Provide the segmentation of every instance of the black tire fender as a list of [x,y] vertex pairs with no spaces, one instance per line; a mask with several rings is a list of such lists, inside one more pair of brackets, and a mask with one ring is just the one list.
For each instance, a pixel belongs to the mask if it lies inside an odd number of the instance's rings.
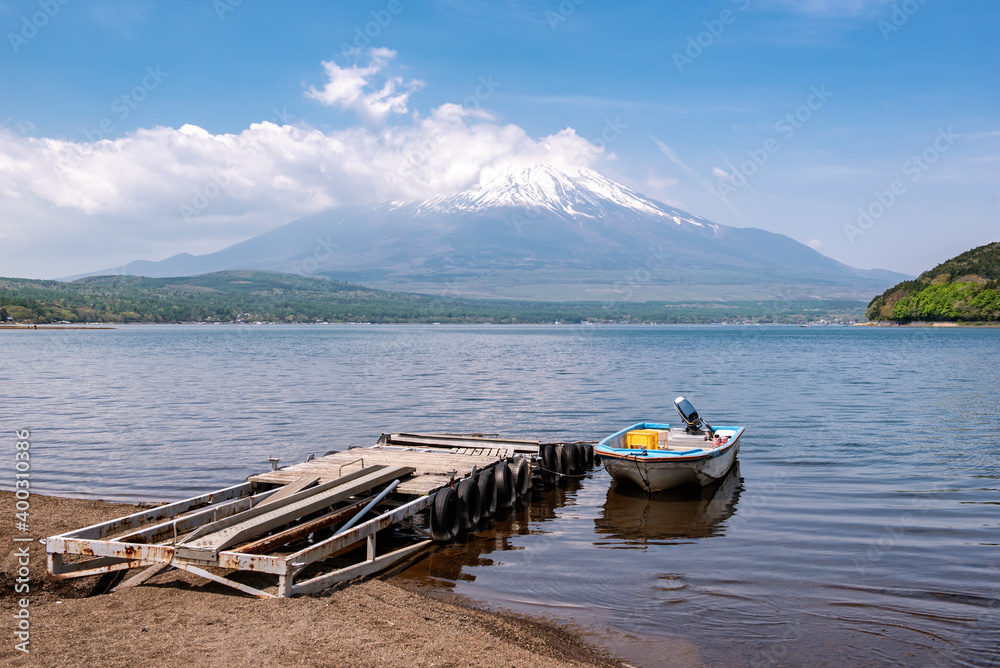
[[555,446],[550,445],[546,445],[542,447],[541,457],[542,479],[545,484],[550,485],[555,484],[559,478],[559,461]]
[[459,504],[460,528],[464,531],[473,531],[478,526],[481,515],[482,505],[479,485],[474,478],[469,477],[458,483],[455,488],[458,496]]
[[557,455],[559,464],[556,470],[560,472],[559,480],[562,481],[564,478],[572,473],[570,466],[570,461],[568,453],[564,446],[556,446]]
[[564,446],[569,462],[569,472],[575,475],[581,473],[584,467],[584,461],[581,450],[581,445],[573,443]]
[[481,506],[480,522],[489,520],[495,517],[497,510],[497,497],[494,470],[491,468],[487,468],[480,473],[477,477],[480,492]]
[[522,457],[516,460],[515,473],[515,486],[518,496],[522,497],[530,491],[531,485],[531,478],[532,474],[530,462],[526,458]]
[[459,500],[456,491],[450,487],[443,487],[436,492],[431,511],[431,535],[434,540],[440,542],[447,542],[453,539],[458,533],[460,520],[459,513]]
[[502,461],[494,467],[494,471],[496,483],[497,501],[497,506],[503,510],[508,510],[516,504],[516,490],[512,474],[510,467],[506,461]]

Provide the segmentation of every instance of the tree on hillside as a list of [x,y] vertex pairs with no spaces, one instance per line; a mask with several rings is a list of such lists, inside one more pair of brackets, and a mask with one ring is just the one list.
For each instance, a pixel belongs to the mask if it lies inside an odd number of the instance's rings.
[[5,307],[0,307],[0,322],[6,322],[12,319],[9,315]]

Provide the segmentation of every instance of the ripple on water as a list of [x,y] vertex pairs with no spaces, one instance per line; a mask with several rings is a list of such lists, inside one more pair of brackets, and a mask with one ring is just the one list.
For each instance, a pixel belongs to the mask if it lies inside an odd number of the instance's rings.
[[676,491],[650,499],[618,489],[600,469],[565,488],[535,493],[530,504],[496,527],[429,554],[398,576],[435,591],[453,591],[480,601],[578,622],[595,630],[595,638],[636,665],[660,665],[665,640],[683,641],[683,656],[712,665],[996,665],[1000,617],[1000,501],[1000,394],[994,372],[1000,365],[1000,330],[879,330],[864,328],[669,327],[572,327],[277,327],[125,327],[110,331],[46,332],[4,339],[0,367],[9,422],[32,429],[38,491],[106,498],[176,499],[232,484],[266,468],[269,455],[289,465],[313,453],[372,443],[382,432],[474,429],[548,440],[596,438],[636,421],[672,417],[671,398],[682,393],[712,422],[746,424],[738,470],[712,489]]

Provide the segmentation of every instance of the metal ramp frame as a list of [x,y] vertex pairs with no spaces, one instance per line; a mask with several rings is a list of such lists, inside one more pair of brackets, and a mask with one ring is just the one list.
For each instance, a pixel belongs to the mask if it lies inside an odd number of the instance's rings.
[[[380,503],[391,489],[374,498],[363,499],[298,526],[261,538],[264,534],[336,504],[391,483],[393,487],[413,472],[413,467],[377,465],[361,469],[324,484],[303,489],[269,504],[263,501],[278,495],[284,488],[255,493],[255,483],[248,482],[46,539],[49,578],[56,580],[95,575],[141,567],[175,567],[261,598],[284,597],[316,592],[340,582],[376,573],[424,549],[433,541],[423,540],[385,554],[377,554],[376,533],[432,506],[436,492],[420,497],[352,526],[328,538],[291,554],[267,554],[325,523],[329,527]],[[354,548],[364,540],[367,545],[366,558],[358,563],[320,574],[298,584],[294,580],[307,566]],[[277,575],[277,594],[269,593],[208,571],[207,567]],[[88,557],[80,562],[64,563],[64,554]]]

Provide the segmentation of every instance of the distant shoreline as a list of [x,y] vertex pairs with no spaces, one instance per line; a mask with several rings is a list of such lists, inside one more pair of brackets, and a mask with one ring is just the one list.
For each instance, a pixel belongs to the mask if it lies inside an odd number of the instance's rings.
[[112,330],[117,328],[110,326],[85,326],[63,325],[57,325],[48,324],[44,325],[0,325],[0,330],[43,330],[41,329],[54,330],[82,329],[93,330]]
[[272,326],[384,326],[388,327],[405,326],[461,326],[530,327],[587,328],[594,327],[768,327],[809,328],[847,328],[853,326],[869,326],[869,323],[827,323],[729,322],[584,322],[580,323],[568,322],[425,322],[421,321],[403,322],[324,322],[320,323],[302,322],[209,322],[184,321],[180,322],[139,322],[117,323],[113,326],[106,325],[94,326],[45,324],[36,326],[32,325],[0,325],[0,331],[41,330],[109,330],[139,326],[251,326],[255,327]]
[[900,323],[892,321],[873,321],[864,323],[857,323],[853,326],[862,327],[883,327],[888,328],[899,327],[922,328],[1000,328],[1000,323],[977,322],[973,323],[937,322],[918,322]]
[[446,325],[471,326],[488,325],[501,327],[506,326],[554,326],[566,328],[608,326],[657,326],[704,327],[708,326],[727,327],[797,327],[815,328],[836,327],[922,328],[960,328],[967,329],[1000,328],[1000,323],[985,323],[920,322],[904,323],[883,321],[852,323],[806,324],[765,322],[761,323],[626,323],[619,322],[603,323],[539,323],[535,322],[509,323],[457,322],[435,323],[421,322],[335,322],[313,323],[304,322],[294,323],[272,322],[251,323],[247,322],[186,322],[145,322],[117,323],[113,326],[105,325],[86,326],[82,325],[0,325],[0,331],[45,330],[114,330],[122,327],[137,326],[165,326],[218,325],[241,326],[273,326],[277,325],[310,326],[322,325],[345,326],[371,325],[388,326],[406,326],[413,325],[436,326]]

